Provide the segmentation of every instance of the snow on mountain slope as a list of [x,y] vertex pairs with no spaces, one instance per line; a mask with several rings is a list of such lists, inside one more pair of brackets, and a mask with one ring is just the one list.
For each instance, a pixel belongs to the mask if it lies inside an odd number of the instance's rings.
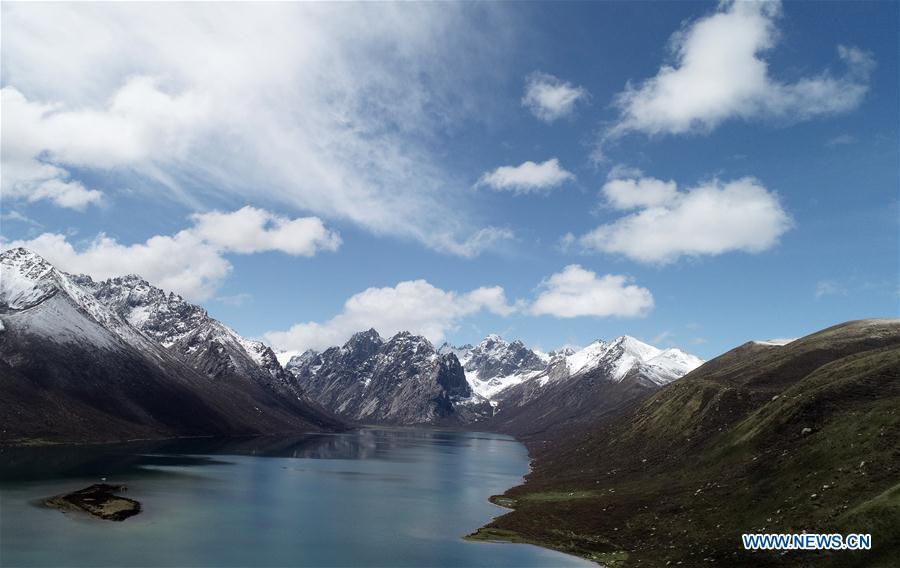
[[498,335],[492,333],[475,346],[467,345],[460,347],[453,347],[445,343],[438,351],[443,354],[452,353],[457,356],[465,372],[466,379],[474,393],[485,399],[490,399],[503,390],[520,383],[545,369],[549,361],[549,356],[543,356],[528,348],[519,340],[508,342]]
[[[219,322],[189,331],[167,346],[150,335],[129,323],[128,319],[145,328],[155,312],[150,304],[120,314],[113,301],[109,305],[95,295],[100,287],[88,277],[65,274],[32,252],[19,248],[0,252],[0,365],[4,380],[0,381],[0,445],[38,440],[78,442],[181,436],[252,435],[341,428],[343,424],[309,402],[296,388],[273,379],[263,367],[277,362],[267,347],[243,339]],[[230,343],[208,341],[206,332],[224,336]],[[194,347],[194,357],[187,357],[180,347]],[[228,368],[224,358],[241,363]]]
[[671,348],[663,351],[661,353],[645,362],[646,370],[649,378],[659,385],[665,384],[688,373],[703,364],[703,360],[693,355],[684,352],[676,348]]
[[566,362],[569,375],[574,376],[602,367],[607,371],[610,380],[621,381],[634,369],[639,368],[647,373],[650,379],[659,384],[664,384],[682,376],[702,364],[703,360],[675,348],[661,350],[629,336],[622,336],[609,343],[599,340],[567,357]]
[[569,375],[574,375],[596,366],[608,350],[611,345],[601,340],[597,340],[586,347],[569,355],[565,359]]
[[288,383],[288,378],[272,350],[262,342],[246,339],[229,327],[209,316],[205,309],[186,301],[179,295],[156,288],[137,275],[129,275],[96,282],[85,276],[79,277],[81,285],[90,290],[97,299],[113,309],[133,326],[168,349],[177,353],[209,375],[238,374],[262,381],[274,379]]
[[629,336],[622,336],[610,342],[598,340],[581,349],[569,347],[545,354],[526,348],[521,341],[508,342],[496,335],[489,335],[476,346],[453,347],[445,343],[439,352],[456,354],[464,368],[467,381],[474,393],[497,404],[509,389],[525,383],[533,383],[531,389],[546,387],[548,383],[571,377],[599,373],[607,379],[616,382],[624,380],[630,373],[637,372],[654,385],[662,385],[678,378],[702,364],[703,360],[675,348],[662,350]]
[[[109,334],[128,344],[144,349],[149,349],[149,342],[123,319],[95,298],[78,284],[77,278],[58,270],[38,255],[21,247],[3,252],[0,256],[0,307],[14,313],[29,310],[29,318],[21,318],[22,325],[26,325],[35,332],[57,342],[91,342],[107,347],[111,347]],[[89,322],[96,323],[99,329]]]
[[761,340],[756,340],[752,342],[760,345],[775,346],[783,346],[788,344],[796,340],[798,338],[775,338],[777,339]]

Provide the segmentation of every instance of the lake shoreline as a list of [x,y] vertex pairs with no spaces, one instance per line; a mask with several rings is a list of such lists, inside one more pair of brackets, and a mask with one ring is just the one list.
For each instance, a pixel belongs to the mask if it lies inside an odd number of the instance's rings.
[[[407,566],[586,566],[585,560],[544,547],[526,546],[475,545],[462,537],[501,513],[487,498],[521,482],[530,462],[525,447],[509,435],[414,428],[361,428],[351,433],[303,436],[295,440],[260,436],[212,440],[199,438],[112,445],[62,445],[7,449],[0,477],[5,506],[0,541],[10,565],[49,566],[91,566],[100,554],[104,564],[176,566],[191,563],[228,566],[340,565]],[[125,523],[109,523],[80,512],[61,514],[46,507],[48,496],[63,496],[109,478],[111,485],[128,485],[128,495],[147,509]],[[359,521],[368,529],[350,534],[340,528]],[[268,521],[265,530],[257,523],[262,513]]]

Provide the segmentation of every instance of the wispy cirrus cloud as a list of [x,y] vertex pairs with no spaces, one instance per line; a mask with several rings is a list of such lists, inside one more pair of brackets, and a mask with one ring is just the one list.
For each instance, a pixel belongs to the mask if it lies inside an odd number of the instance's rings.
[[817,300],[827,296],[840,295],[846,295],[848,292],[845,286],[837,281],[833,280],[821,280],[816,283],[814,295]]
[[142,181],[135,189],[158,193],[162,191],[195,207],[210,198],[276,205],[330,219],[346,220],[376,234],[416,240],[428,247],[453,254],[475,255],[507,233],[488,224],[463,201],[468,184],[462,175],[443,167],[430,149],[463,120],[477,120],[491,105],[489,94],[502,58],[509,34],[485,32],[503,28],[504,9],[486,5],[337,5],[305,3],[256,5],[138,4],[3,5],[3,187],[6,200],[43,200],[79,210],[106,200],[115,189],[85,183],[77,173],[88,170],[94,180],[125,171]]

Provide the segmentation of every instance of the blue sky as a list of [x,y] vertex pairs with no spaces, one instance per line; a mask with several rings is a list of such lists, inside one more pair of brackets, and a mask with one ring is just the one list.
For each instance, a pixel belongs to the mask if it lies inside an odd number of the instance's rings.
[[492,332],[546,349],[629,333],[661,346],[675,345],[707,358],[752,338],[795,337],[847,319],[898,315],[898,5],[890,2],[728,3],[598,3],[217,5],[40,5],[3,3],[2,233],[5,245],[28,245],[67,270],[102,277],[134,271],[201,304],[238,331],[290,350],[341,342],[353,330],[374,326],[385,333],[407,328],[438,341],[473,342]]

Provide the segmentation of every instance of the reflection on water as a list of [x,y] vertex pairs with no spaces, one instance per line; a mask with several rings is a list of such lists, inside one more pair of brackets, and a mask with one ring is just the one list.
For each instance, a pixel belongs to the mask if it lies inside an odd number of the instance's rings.
[[[0,449],[0,566],[356,566],[556,566],[583,565],[578,559],[530,546],[471,543],[459,539],[502,511],[486,502],[487,497],[518,483],[527,469],[527,456],[521,444],[501,435],[407,429],[365,429],[351,433],[244,439],[184,439],[115,445]],[[44,497],[81,488],[102,478],[129,486],[128,495],[142,502],[143,513],[122,523],[112,523],[34,506]]]

